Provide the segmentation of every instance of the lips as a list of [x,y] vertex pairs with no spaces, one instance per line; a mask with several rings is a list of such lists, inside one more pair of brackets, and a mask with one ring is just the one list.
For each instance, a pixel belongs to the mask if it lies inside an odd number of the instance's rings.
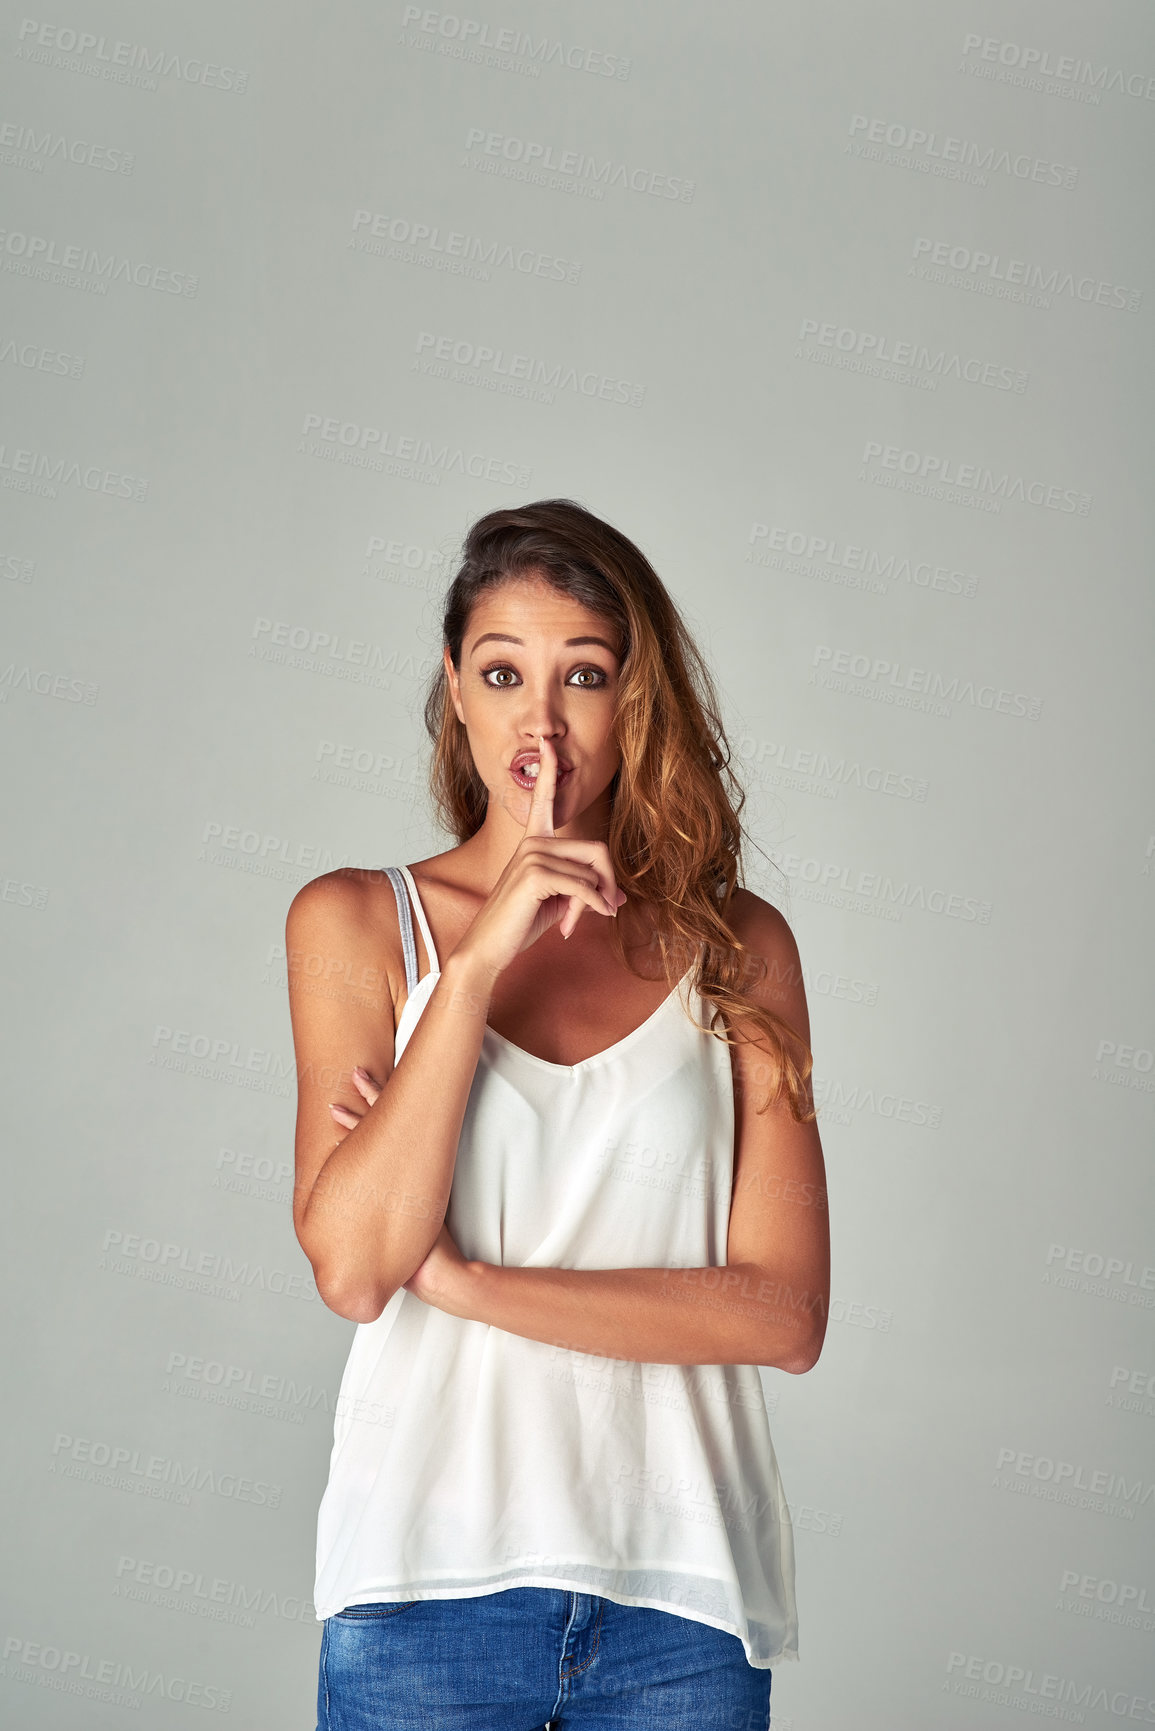
[[[509,766],[511,770],[516,771],[523,768],[527,763],[540,763],[541,754],[537,751],[529,750],[524,750],[515,755]],[[559,757],[557,763],[559,775],[570,770],[572,766],[565,760]]]
[[[510,766],[510,772],[516,784],[524,790],[532,792],[537,788],[541,762],[540,753],[532,750],[523,750],[516,755]],[[555,791],[559,796],[573,774],[572,766],[559,760],[557,768],[557,777]],[[528,769],[533,766],[538,766],[538,771],[532,777],[528,773]]]

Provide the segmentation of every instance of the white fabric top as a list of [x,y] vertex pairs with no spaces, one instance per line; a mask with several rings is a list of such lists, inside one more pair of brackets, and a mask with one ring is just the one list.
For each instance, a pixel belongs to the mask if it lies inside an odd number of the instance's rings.
[[[442,1313],[400,1287],[377,1320],[356,1328],[337,1403],[329,1476],[319,1512],[314,1600],[319,1621],[351,1605],[378,1601],[467,1597],[525,1585],[566,1589],[672,1612],[737,1635],[756,1668],[798,1657],[792,1534],[757,1367],[654,1364],[606,1359]],[[446,1224],[465,1257],[502,1265],[575,1268],[718,1267],[725,1265],[734,1149],[733,1081],[728,1047],[688,1019],[708,1020],[687,975],[648,1020],[613,1046],[575,1065],[558,1065],[528,1053],[487,1026],[461,1129]],[[399,1058],[432,991],[440,966],[411,872],[386,867],[397,892],[410,986],[394,1043]],[[416,984],[415,947],[403,882],[412,896],[433,970]]]

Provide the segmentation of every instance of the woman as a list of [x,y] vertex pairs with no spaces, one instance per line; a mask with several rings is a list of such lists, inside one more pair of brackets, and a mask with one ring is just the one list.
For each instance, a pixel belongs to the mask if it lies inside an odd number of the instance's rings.
[[294,1223],[326,1305],[358,1325],[343,1379],[318,1530],[316,1606],[323,1628],[317,1707],[321,1731],[537,1731],[541,1727],[765,1727],[773,1662],[797,1657],[792,1540],[757,1365],[804,1373],[821,1352],[830,1286],[823,1160],[809,1092],[809,1025],[797,949],[783,916],[737,883],[741,833],[713,686],[668,593],[640,551],[620,532],[567,499],[485,515],[471,530],[443,612],[443,658],[426,705],[434,795],[457,845],[410,867],[333,871],[303,887],[289,909],[290,1000],[300,1088]]

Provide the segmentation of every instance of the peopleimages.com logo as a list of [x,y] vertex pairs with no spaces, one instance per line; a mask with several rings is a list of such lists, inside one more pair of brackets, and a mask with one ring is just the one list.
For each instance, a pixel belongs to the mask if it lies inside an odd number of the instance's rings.
[[421,330],[413,347],[418,358],[413,364],[415,370],[463,382],[481,384],[496,389],[536,391],[544,401],[554,402],[556,392],[566,391],[593,399],[641,407],[645,394],[645,385],[572,365],[473,341]]
[[196,296],[199,284],[197,276],[160,266],[142,257],[110,251],[104,254],[95,247],[67,242],[59,242],[56,238],[19,230],[0,229],[0,264],[8,273],[41,276],[56,271],[80,279],[89,279],[95,292],[105,294],[111,282],[122,282],[138,287],[191,298]]
[[416,5],[405,5],[402,16],[402,30],[415,32],[412,38],[401,37],[412,45],[446,52],[454,49],[458,58],[475,59],[510,70],[524,70],[537,77],[542,66],[553,66],[620,80],[628,79],[631,65],[629,58],[543,35],[535,38],[530,32],[509,26],[492,28],[488,20],[464,17]]
[[980,145],[968,139],[894,121],[857,114],[852,116],[849,131],[855,153],[900,166],[910,167],[923,172],[968,179],[972,184],[987,185],[987,175],[997,173],[1039,184],[1072,188],[1076,185],[1079,171],[1076,167],[994,146]]
[[101,144],[19,122],[6,122],[0,125],[0,160],[11,166],[31,168],[36,172],[42,172],[47,161],[62,161],[107,172],[132,174],[135,166],[135,154],[116,147]]
[[1108,1713],[1131,1722],[1155,1725],[1155,1701],[1123,1690],[1038,1670],[1028,1665],[978,1655],[952,1652],[948,1661],[946,1687],[959,1696],[1077,1723],[1084,1723],[1087,1709]]
[[29,62],[57,66],[111,81],[156,90],[156,79],[172,77],[181,81],[240,94],[247,88],[248,71],[140,43],[123,40],[25,17],[20,24],[14,57]]
[[[969,462],[961,463],[946,455],[903,448],[871,440],[864,444],[861,460],[864,464],[929,483],[942,489],[956,489],[962,494],[972,493],[990,502],[991,508],[999,509],[1003,501],[1016,501],[1084,516],[1090,514],[1092,495],[1070,488],[1006,471],[997,471],[982,463]],[[874,478],[868,467],[864,478]]]
[[1047,297],[1064,295],[1081,302],[1138,313],[1142,294],[1140,290],[1087,275],[1077,276],[1070,270],[1056,266],[1046,266],[979,248],[918,236],[913,243],[911,272],[919,275],[919,266],[932,266],[959,274],[987,293],[1004,292],[1010,295],[1020,292],[1043,297],[1045,305],[1050,303]]
[[1125,71],[1122,67],[1105,62],[1096,64],[1079,56],[1054,54],[1051,49],[968,33],[963,42],[963,65],[969,71],[980,71],[985,65],[1018,75],[1020,81],[1042,89],[1044,80],[1052,80],[1056,85],[1080,88],[1097,101],[1101,92],[1108,91],[1142,100],[1155,101],[1155,74]]
[[466,156],[462,165],[572,191],[600,200],[607,186],[665,199],[689,203],[694,199],[695,182],[608,157],[603,159],[579,150],[561,150],[551,143],[509,135],[474,126],[468,130],[465,142]]
[[527,246],[480,237],[430,222],[361,209],[354,211],[349,248],[409,263],[427,264],[429,268],[488,281],[492,269],[506,269],[539,279],[577,284],[581,276],[582,264]]
[[373,467],[380,471],[388,467],[389,460],[432,474],[439,484],[442,476],[454,474],[527,488],[532,473],[528,467],[478,451],[468,451],[450,441],[365,423],[347,421],[310,412],[304,416],[297,453],[350,461],[356,466]]
[[934,347],[925,342],[823,321],[805,317],[800,326],[798,340],[804,344],[814,343],[842,354],[925,372],[937,378],[947,378],[1022,394],[1028,381],[1028,372],[957,351]]

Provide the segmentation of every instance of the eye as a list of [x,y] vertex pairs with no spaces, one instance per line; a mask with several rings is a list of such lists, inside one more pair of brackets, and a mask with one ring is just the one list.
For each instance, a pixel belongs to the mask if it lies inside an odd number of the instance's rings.
[[[571,677],[593,675],[592,684],[584,679],[578,689],[596,690],[608,683],[608,674],[600,667],[591,664],[575,669]],[[480,671],[480,675],[485,683],[492,689],[510,689],[510,682],[506,681],[497,682],[491,679],[491,675],[509,673],[515,682],[518,677],[515,670],[508,664],[492,664]]]
[[494,665],[494,666],[481,670],[481,677],[485,683],[490,684],[490,675],[496,673],[513,673],[513,669],[505,665]]

